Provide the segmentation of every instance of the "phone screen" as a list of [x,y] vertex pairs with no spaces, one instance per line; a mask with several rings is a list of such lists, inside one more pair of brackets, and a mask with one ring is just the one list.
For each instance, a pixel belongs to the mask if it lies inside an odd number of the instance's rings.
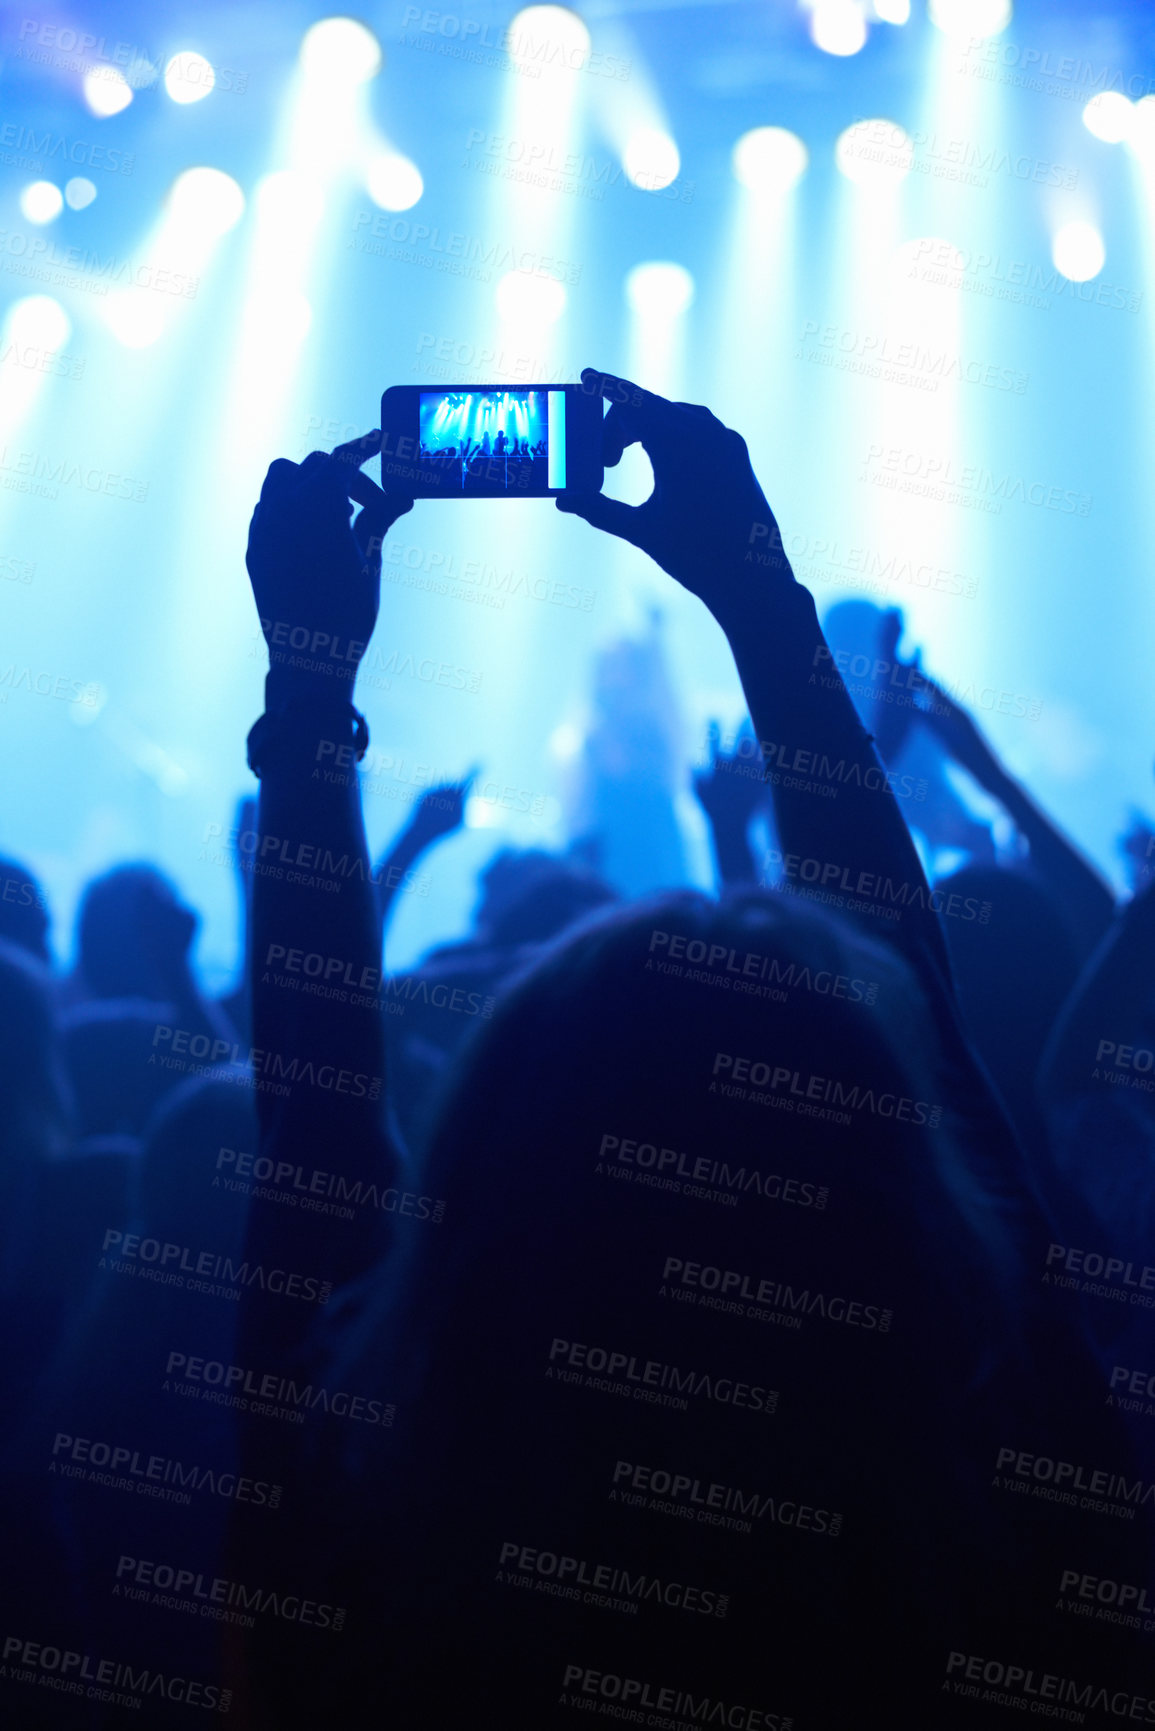
[[505,390],[501,394],[422,391],[418,397],[420,462],[446,466],[453,485],[468,493],[473,490],[491,491],[565,489],[566,481],[565,394],[562,390]]
[[403,488],[413,496],[450,498],[545,497],[573,488],[598,492],[603,480],[601,445],[602,402],[577,386],[492,385],[443,388],[394,387],[384,393],[382,404],[382,483],[389,491]]

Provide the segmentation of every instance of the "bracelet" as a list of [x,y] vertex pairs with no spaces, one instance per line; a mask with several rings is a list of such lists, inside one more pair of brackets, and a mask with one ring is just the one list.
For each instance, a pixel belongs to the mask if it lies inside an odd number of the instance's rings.
[[[247,736],[247,762],[252,773],[260,779],[263,769],[289,764],[301,767],[319,760],[321,744],[334,743],[334,765],[342,767],[343,759],[335,752],[351,750],[357,763],[364,759],[369,743],[369,729],[364,716],[349,702],[319,705],[310,697],[303,703],[291,699],[281,709],[261,715]],[[337,736],[335,742],[328,740],[325,728],[331,728]]]

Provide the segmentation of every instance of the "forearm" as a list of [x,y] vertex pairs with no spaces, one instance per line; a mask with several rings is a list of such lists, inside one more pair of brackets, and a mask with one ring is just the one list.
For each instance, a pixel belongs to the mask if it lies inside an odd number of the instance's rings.
[[409,873],[424,850],[424,844],[413,836],[410,830],[406,827],[377,869],[375,889],[382,945],[394,903]]
[[998,799],[1028,844],[1032,866],[1039,879],[1051,890],[1079,945],[1081,962],[1087,959],[1109,929],[1115,913],[1115,898],[1103,879],[1035,804],[1026,791],[1004,772],[987,789]]
[[[355,769],[326,769],[317,748],[332,736],[334,718],[321,706],[294,730],[293,748],[271,751],[262,767],[258,825],[261,842],[254,862],[252,971],[253,1053],[261,1153],[295,1173],[294,1184],[306,1194],[329,1194],[334,1176],[346,1195],[358,1184],[388,1184],[391,1158],[378,1121],[384,1085],[384,1040],[378,1001],[381,962],[379,927]],[[316,1211],[253,1202],[245,1253],[252,1262],[275,1266],[335,1287],[356,1278],[380,1250],[377,1209],[358,1207],[352,1220],[331,1220]],[[260,1332],[271,1328],[283,1345],[308,1325],[307,1306],[282,1303],[274,1310],[259,1302],[247,1307],[246,1326]]]
[[747,825],[718,822],[711,819],[711,831],[719,880],[722,889],[734,889],[753,886],[757,882],[758,874],[753,854],[747,838]]
[[931,957],[942,976],[949,979],[945,946],[917,853],[892,790],[896,778],[884,769],[826,646],[811,594],[793,580],[782,580],[769,598],[750,598],[723,620],[762,750],[786,874],[834,897],[844,910],[866,916],[878,904],[898,910],[901,918],[874,924],[905,947]]

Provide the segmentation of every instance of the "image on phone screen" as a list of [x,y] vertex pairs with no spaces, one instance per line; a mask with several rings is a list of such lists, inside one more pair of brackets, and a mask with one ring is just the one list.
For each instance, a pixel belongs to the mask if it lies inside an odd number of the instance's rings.
[[518,389],[495,391],[420,391],[418,407],[419,461],[442,475],[442,486],[472,496],[493,496],[508,492],[537,493],[566,487],[565,390]]

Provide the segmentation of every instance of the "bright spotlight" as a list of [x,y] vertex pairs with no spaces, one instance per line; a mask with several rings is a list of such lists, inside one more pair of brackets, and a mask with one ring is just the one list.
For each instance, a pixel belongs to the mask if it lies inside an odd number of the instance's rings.
[[623,154],[623,165],[627,178],[640,190],[659,191],[667,187],[676,179],[680,169],[680,156],[674,140],[667,134],[657,129],[648,128],[634,132],[627,142]]
[[910,18],[910,0],[874,0],[874,14],[880,21],[896,25],[906,24]]
[[636,266],[628,273],[625,284],[626,299],[631,309],[640,316],[671,321],[686,311],[694,300],[694,281],[689,272],[678,264],[664,261],[647,263]]
[[767,126],[750,130],[737,141],[732,154],[732,170],[738,181],[753,192],[784,192],[790,190],[802,176],[808,164],[808,155],[805,144],[793,133],[781,127]]
[[99,117],[109,117],[120,112],[133,101],[133,91],[128,82],[117,69],[109,67],[96,67],[87,71],[82,82],[85,98],[92,113]]
[[542,326],[555,324],[565,310],[567,298],[563,285],[557,279],[514,270],[507,273],[499,280],[496,289],[496,302],[498,313],[503,320],[512,323]]
[[64,198],[70,209],[83,210],[94,201],[97,195],[97,189],[94,183],[84,177],[74,177],[67,182],[64,189]]
[[567,7],[552,5],[538,5],[525,8],[516,15],[510,24],[507,35],[510,56],[518,67],[531,67],[539,60],[549,70],[561,65],[577,70],[587,61],[590,50],[590,36],[582,19]]
[[295,232],[315,227],[323,218],[325,206],[322,194],[315,181],[293,170],[276,170],[266,175],[258,182],[255,192],[259,218],[263,225]]
[[357,85],[367,82],[379,72],[384,59],[377,38],[365,25],[351,18],[339,16],[325,19],[312,26],[305,34],[300,49],[300,63],[308,75],[326,83],[340,85]]
[[1085,126],[1096,137],[1105,142],[1113,144],[1121,142],[1129,135],[1135,110],[1131,102],[1119,92],[1102,91],[1090,99],[1084,108],[1082,117]]
[[64,205],[63,197],[59,188],[51,182],[37,181],[26,186],[22,191],[19,198],[20,209],[26,220],[35,224],[47,224],[60,215]]
[[215,72],[210,62],[198,53],[187,51],[173,56],[167,63],[164,73],[164,82],[167,93],[173,101],[181,105],[191,104],[206,97],[215,86]]
[[1138,154],[1150,156],[1155,150],[1155,95],[1149,95],[1140,99],[1133,105],[1127,137],[1127,141]]
[[47,352],[62,349],[71,334],[71,323],[63,307],[51,296],[33,295],[20,300],[11,307],[8,317],[8,333],[16,343],[31,345]]
[[299,345],[308,333],[313,323],[313,307],[302,291],[271,284],[267,290],[259,291],[255,297],[255,317],[260,329],[262,340],[273,350],[292,349]]
[[101,305],[100,315],[113,336],[122,346],[132,349],[142,349],[153,345],[163,334],[165,326],[164,310],[160,303],[160,297],[138,289],[131,288],[112,292]]
[[837,167],[843,175],[854,183],[866,186],[892,185],[901,182],[910,172],[914,158],[914,143],[900,125],[885,119],[873,119],[857,122],[843,132],[837,140],[835,154]]
[[1052,239],[1052,257],[1055,267],[1063,276],[1075,282],[1086,282],[1099,274],[1105,264],[1105,250],[1100,232],[1091,224],[1083,221],[1071,221],[1057,230]]
[[237,224],[245,209],[244,193],[234,179],[222,171],[207,167],[199,167],[185,170],[173,184],[168,196],[169,209],[173,217],[187,230],[206,236],[221,236]]
[[855,0],[818,0],[811,13],[810,32],[813,43],[825,52],[838,56],[850,56],[860,51],[867,41],[867,26],[862,6]]
[[895,267],[905,280],[918,279],[927,271],[959,273],[966,268],[966,256],[950,242],[940,237],[920,237],[903,243],[895,254]]
[[998,34],[1006,28],[1012,18],[1012,0],[929,0],[928,14],[932,22],[952,39],[960,40],[981,39]]
[[398,153],[390,153],[378,157],[371,162],[367,171],[366,184],[369,195],[378,206],[388,211],[404,211],[415,205],[423,195],[424,187],[422,176],[414,163]]

